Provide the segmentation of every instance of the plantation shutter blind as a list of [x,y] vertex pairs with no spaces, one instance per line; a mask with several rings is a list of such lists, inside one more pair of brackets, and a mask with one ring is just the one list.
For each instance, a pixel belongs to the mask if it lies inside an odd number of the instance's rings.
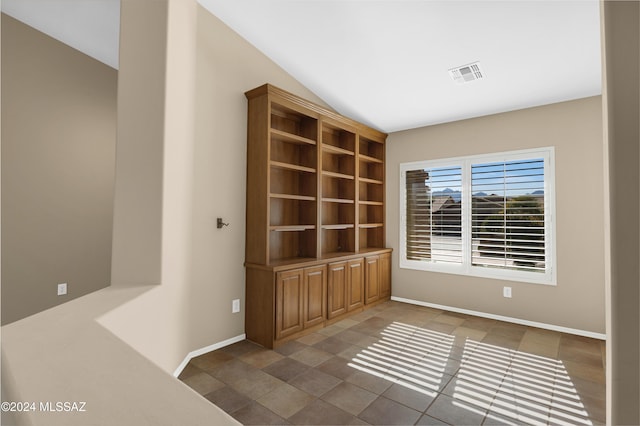
[[482,267],[545,272],[545,244],[548,237],[545,233],[545,181],[544,158],[499,162],[471,164],[472,220],[472,265]]
[[405,174],[406,206],[406,260],[462,264],[462,211],[461,207],[462,197],[462,168],[458,166],[449,167],[407,170]]

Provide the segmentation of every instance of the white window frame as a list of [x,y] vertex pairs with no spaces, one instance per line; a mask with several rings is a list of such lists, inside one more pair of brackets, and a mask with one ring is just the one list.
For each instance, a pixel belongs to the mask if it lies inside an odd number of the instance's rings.
[[[556,258],[555,181],[555,151],[554,147],[539,148],[460,157],[400,163],[400,239],[399,264],[400,268],[462,275],[557,286],[556,274],[557,266]],[[544,161],[544,197],[545,231],[545,272],[535,272],[477,266],[473,266],[471,262],[472,249],[471,228],[471,164],[514,161],[541,157]],[[445,264],[426,261],[408,260],[406,250],[406,234],[407,230],[406,209],[406,172],[410,170],[446,167],[460,166],[462,170],[462,230],[463,258],[461,264]]]

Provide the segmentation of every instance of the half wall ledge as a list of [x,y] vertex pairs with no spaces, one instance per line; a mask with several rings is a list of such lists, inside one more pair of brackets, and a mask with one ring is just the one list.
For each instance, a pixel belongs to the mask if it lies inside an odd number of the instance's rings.
[[[201,425],[238,425],[237,421],[142,355],[98,323],[99,317],[151,290],[154,286],[137,287],[109,287],[8,325],[2,327],[2,401],[33,402],[35,410],[2,416],[2,424],[57,425],[174,425],[178,424]],[[65,412],[64,406],[78,408]],[[64,408],[60,411],[56,410],[57,405]]]

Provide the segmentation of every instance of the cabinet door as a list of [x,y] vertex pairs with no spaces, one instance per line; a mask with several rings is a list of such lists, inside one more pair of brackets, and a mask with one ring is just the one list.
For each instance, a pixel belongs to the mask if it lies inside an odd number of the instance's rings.
[[324,322],[326,315],[327,282],[326,277],[326,269],[324,265],[316,267],[305,268],[303,273],[304,285],[304,322],[303,326],[307,328]]
[[364,302],[364,259],[350,260],[347,266],[347,312],[363,306]]
[[303,269],[298,269],[289,271],[279,272],[276,275],[276,317],[275,338],[279,339],[303,330],[303,296],[304,292],[303,285]]
[[391,293],[391,256],[388,252],[384,254],[380,255],[379,273],[380,275],[380,298],[386,298],[390,297]]
[[365,257],[366,274],[365,272],[365,303],[368,304],[374,302],[378,300],[380,296],[379,261],[379,256]]
[[328,264],[328,318],[331,319],[347,312],[347,262],[337,262]]

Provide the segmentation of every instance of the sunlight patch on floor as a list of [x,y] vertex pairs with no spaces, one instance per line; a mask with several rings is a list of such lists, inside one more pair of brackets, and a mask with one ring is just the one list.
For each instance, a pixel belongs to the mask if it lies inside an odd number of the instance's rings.
[[553,424],[562,425],[592,425],[589,415],[581,402],[562,361],[545,357],[468,340],[469,346],[465,345],[465,359],[457,375],[458,379],[454,391],[454,398],[485,410],[490,414],[495,413],[519,423],[539,425]]
[[385,379],[430,396],[435,397],[444,384],[444,372],[450,352],[453,346],[454,336],[405,324],[394,322],[385,328],[379,341],[364,349],[352,359],[348,365],[362,371]]
[[[467,338],[465,342],[460,367],[454,377],[453,399],[455,405],[504,423],[543,425],[592,425],[589,415],[581,401],[562,361],[480,342]],[[394,321],[382,331],[380,339],[357,354],[348,365],[359,370],[425,394],[435,398],[443,389],[450,377],[445,372],[454,344],[455,336]]]

